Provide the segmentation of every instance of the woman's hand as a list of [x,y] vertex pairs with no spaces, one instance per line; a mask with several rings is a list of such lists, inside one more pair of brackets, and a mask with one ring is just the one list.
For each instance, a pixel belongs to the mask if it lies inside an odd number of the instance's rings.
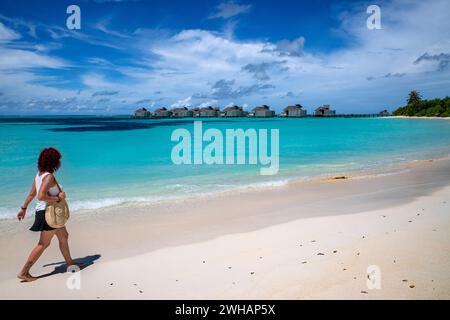
[[26,210],[21,208],[21,209],[17,215],[17,217],[19,221],[23,220],[26,214]]
[[66,195],[64,191],[63,191],[59,193],[58,196],[60,199],[65,199],[66,197]]

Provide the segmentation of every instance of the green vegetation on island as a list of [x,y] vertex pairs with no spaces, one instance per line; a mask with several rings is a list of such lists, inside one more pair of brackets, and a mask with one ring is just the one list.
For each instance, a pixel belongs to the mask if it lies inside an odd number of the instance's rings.
[[393,112],[393,116],[407,116],[430,117],[450,117],[450,97],[446,97],[442,99],[437,98],[430,100],[423,100],[419,92],[415,91],[411,91],[408,96],[407,105],[399,108]]

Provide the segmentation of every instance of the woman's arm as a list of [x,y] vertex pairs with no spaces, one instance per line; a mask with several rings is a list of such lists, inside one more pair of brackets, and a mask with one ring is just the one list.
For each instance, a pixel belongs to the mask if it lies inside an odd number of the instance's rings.
[[20,222],[25,216],[27,208],[29,204],[34,198],[36,195],[36,191],[35,182],[33,181],[31,189],[25,200],[24,204],[21,206],[21,210],[19,212],[17,216]]

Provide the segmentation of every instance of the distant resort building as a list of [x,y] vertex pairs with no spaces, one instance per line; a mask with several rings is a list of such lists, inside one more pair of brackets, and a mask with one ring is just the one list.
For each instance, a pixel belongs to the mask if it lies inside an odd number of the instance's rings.
[[306,117],[307,113],[307,111],[303,109],[303,107],[299,104],[295,104],[297,105],[292,105],[285,108],[284,108],[282,114],[281,112],[281,116],[286,117]]
[[273,117],[275,116],[275,112],[272,110],[270,110],[270,107],[266,105],[262,105],[264,106],[259,106],[255,107],[249,115],[251,117]]
[[236,106],[232,106],[225,108],[221,114],[221,116],[226,117],[242,117],[246,115],[244,111],[243,112],[243,108],[235,105]]
[[200,109],[199,107],[195,107],[191,109],[192,113],[193,113],[193,117],[200,117]]
[[146,109],[147,108],[139,108],[139,109],[135,111],[133,117],[136,118],[150,118],[152,116],[151,112]]
[[220,110],[217,108],[210,106],[206,107],[200,108],[198,110],[198,117],[218,117],[220,113]]
[[[275,111],[271,110],[269,106],[265,105],[254,107],[250,112],[244,111],[242,107],[236,105],[227,107],[221,111],[218,107],[209,106],[205,107],[196,107],[189,109],[186,107],[176,107],[171,110],[164,107],[156,109],[153,113],[143,107],[136,110],[131,116],[131,118],[141,119],[150,118],[184,118],[188,117],[205,118],[224,117],[235,118],[239,117],[262,118],[267,118],[276,116]],[[389,116],[390,114],[386,109],[378,113],[366,114],[336,114],[336,111],[331,109],[330,105],[323,105],[316,109],[312,117],[329,117],[352,118],[385,117]],[[278,116],[296,118],[307,117],[307,111],[299,104],[286,106]]]
[[193,111],[188,109],[187,107],[178,107],[180,108],[175,108],[171,110],[172,116],[173,117],[193,117]]
[[201,110],[200,111],[200,115],[203,117],[218,117],[220,113],[220,112],[219,108],[210,106],[199,109]]
[[315,116],[321,117],[334,116],[336,115],[336,111],[335,110],[331,110],[330,105],[323,105],[319,107],[315,110]]
[[168,110],[164,107],[160,108],[159,108],[154,111],[154,117],[161,118],[170,117],[172,114],[172,112]]

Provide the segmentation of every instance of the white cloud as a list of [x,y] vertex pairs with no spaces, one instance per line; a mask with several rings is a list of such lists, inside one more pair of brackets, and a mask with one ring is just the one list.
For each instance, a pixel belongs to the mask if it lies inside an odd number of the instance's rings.
[[291,41],[287,40],[283,40],[279,41],[276,45],[276,49],[283,55],[299,55],[302,53],[305,42],[305,38],[303,37],[298,37],[298,38]]
[[112,29],[109,25],[111,19],[109,16],[109,18],[101,20],[96,23],[94,27],[100,31],[108,35],[121,38],[131,38],[131,36],[125,33],[119,32]]
[[217,100],[208,100],[203,102],[198,105],[199,108],[202,108],[210,106],[216,106],[218,102]]
[[191,98],[190,96],[186,98],[178,101],[170,106],[172,107],[170,108],[187,107],[188,107],[192,105],[191,103],[192,97]]
[[89,87],[93,90],[98,91],[95,89],[113,89],[118,87],[118,84],[112,82],[107,80],[103,75],[96,73],[89,73],[82,76],[82,82],[85,86]]
[[209,17],[210,19],[221,18],[226,19],[249,12],[251,8],[251,5],[245,4],[238,4],[232,1],[228,1],[230,2],[224,2],[219,4],[216,8],[215,12],[210,15]]
[[6,16],[2,14],[0,14],[0,20],[2,20],[14,26],[15,29],[20,28],[22,28],[27,31],[25,32],[29,35],[34,38],[38,37],[37,36],[36,30],[37,26],[36,24],[31,22],[16,18],[11,18]]
[[21,35],[13,30],[6,27],[4,24],[0,22],[0,42],[5,42],[18,39],[21,38]]
[[203,30],[186,30],[181,32],[164,42],[156,45],[151,48],[152,52],[158,55],[160,59],[156,61],[155,65],[161,69],[177,69],[186,72],[195,73],[201,71],[207,71],[210,73],[226,73],[240,71],[242,63],[246,61],[251,62],[255,59],[261,59],[265,56],[271,56],[261,52],[266,44],[259,42],[240,42],[236,40],[227,39],[220,34]]
[[0,70],[20,70],[30,68],[52,68],[52,69],[64,67],[68,65],[61,59],[38,53],[33,51],[4,48],[0,48]]

